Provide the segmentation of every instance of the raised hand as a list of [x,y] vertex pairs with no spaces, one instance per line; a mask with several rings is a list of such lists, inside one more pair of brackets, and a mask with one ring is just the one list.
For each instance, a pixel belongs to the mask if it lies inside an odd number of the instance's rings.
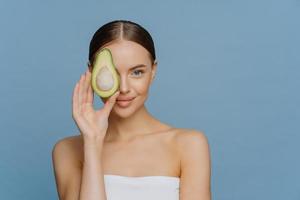
[[93,91],[91,85],[91,73],[88,68],[87,71],[82,75],[80,79],[76,84],[73,91],[72,108],[73,111],[72,116],[84,139],[98,140],[104,139],[108,126],[108,118],[111,111],[114,105],[119,94],[119,90],[107,100],[102,108],[96,111],[93,106],[93,102],[94,96]]

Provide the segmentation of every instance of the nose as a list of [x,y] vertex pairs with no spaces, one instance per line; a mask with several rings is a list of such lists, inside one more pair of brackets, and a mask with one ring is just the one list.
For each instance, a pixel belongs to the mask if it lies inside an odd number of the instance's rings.
[[125,94],[129,92],[129,88],[128,81],[126,76],[124,77],[120,75],[119,74],[120,87],[119,85],[120,91],[121,93]]

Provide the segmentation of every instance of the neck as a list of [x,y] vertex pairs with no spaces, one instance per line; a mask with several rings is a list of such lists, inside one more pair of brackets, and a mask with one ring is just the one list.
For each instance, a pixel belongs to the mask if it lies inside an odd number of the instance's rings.
[[106,141],[128,141],[138,136],[155,131],[159,126],[161,126],[159,121],[152,116],[146,109],[143,105],[142,107],[129,117],[123,118],[117,115],[112,111],[110,114],[108,121],[109,124],[105,138]]

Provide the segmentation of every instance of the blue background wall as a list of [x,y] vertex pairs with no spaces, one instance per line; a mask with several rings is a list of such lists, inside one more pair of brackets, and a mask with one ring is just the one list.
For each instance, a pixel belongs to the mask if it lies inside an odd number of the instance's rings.
[[[212,194],[214,200],[293,199],[300,199],[300,167],[299,154],[300,128],[299,90],[300,82],[300,1],[296,0],[208,1],[127,1],[33,1],[2,1],[0,7],[0,48],[1,70],[0,89],[1,93],[0,106],[1,141],[0,146],[0,199],[52,199],[57,199],[51,156],[51,151],[55,142],[62,138],[77,134],[77,128],[71,116],[71,96],[74,85],[86,68],[89,42],[94,32],[103,24],[114,19],[129,19],[141,24],[151,33],[155,42],[158,60],[158,73],[146,104],[151,113],[163,121],[177,127],[198,129],[205,132],[210,142],[212,162]],[[95,108],[103,106],[98,97]]]

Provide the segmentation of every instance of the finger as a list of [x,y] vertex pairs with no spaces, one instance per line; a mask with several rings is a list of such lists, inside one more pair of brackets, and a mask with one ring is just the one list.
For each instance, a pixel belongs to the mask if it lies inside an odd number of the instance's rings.
[[79,81],[79,98],[78,99],[79,103],[78,101],[79,105],[79,113],[81,113],[82,104],[83,94],[83,83],[84,77],[82,74],[81,77]]
[[105,103],[104,108],[105,112],[107,112],[109,114],[111,111],[116,101],[116,100],[120,93],[118,90],[117,92],[110,97],[109,98]]
[[88,85],[87,82],[87,73],[85,72],[83,76],[84,76],[83,85],[83,92],[82,90],[83,94],[82,100],[83,104],[86,104],[87,96],[88,87],[86,86]]
[[76,117],[78,113],[78,90],[79,86],[78,82],[77,82],[73,90],[72,105],[72,111],[73,117]]
[[93,105],[93,98],[94,100],[93,92],[91,84],[91,73],[92,72],[88,71],[87,76],[88,83],[87,102],[89,105]]

